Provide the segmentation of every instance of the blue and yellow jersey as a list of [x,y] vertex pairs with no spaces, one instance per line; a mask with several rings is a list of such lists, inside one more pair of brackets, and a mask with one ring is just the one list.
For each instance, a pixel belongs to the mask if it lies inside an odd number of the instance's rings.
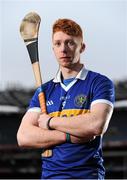
[[[76,77],[76,78],[71,81],[68,85],[64,84],[61,80],[61,74],[60,70],[54,79],[44,84],[43,87],[46,97],[47,112],[54,117],[67,117],[76,116],[82,114],[89,113],[92,105],[100,102],[108,104],[113,107],[114,99],[115,99],[114,92],[114,87],[112,81],[105,76],[98,73],[87,70],[83,67]],[[66,143],[52,147],[53,152],[53,156],[47,158],[43,157],[43,178],[66,178],[71,179],[69,178],[87,179],[98,178],[103,179],[105,171],[103,166],[102,147],[102,137],[98,135],[94,140],[81,144]],[[37,89],[30,103],[29,111],[40,111],[40,107],[39,103],[38,96],[40,89]]]

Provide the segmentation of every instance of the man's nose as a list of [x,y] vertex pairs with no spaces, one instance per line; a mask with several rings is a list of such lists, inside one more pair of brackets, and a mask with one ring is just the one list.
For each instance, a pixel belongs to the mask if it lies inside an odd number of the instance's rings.
[[61,52],[66,53],[67,53],[67,49],[68,49],[66,44],[62,44],[61,47]]

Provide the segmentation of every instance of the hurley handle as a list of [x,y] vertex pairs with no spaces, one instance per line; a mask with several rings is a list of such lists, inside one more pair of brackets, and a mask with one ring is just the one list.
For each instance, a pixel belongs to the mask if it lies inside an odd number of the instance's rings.
[[41,112],[47,114],[46,108],[45,97],[44,92],[40,92],[39,95],[38,94],[40,104]]

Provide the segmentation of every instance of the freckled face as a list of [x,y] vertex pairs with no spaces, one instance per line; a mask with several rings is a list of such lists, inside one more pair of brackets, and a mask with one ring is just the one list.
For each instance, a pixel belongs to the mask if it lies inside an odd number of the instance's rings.
[[80,63],[80,58],[81,50],[83,45],[82,43],[82,39],[79,37],[72,36],[68,35],[61,31],[57,31],[59,32],[54,33],[52,40],[53,43],[53,47],[54,53],[58,62],[61,67],[68,67],[68,68],[73,66],[75,64]]

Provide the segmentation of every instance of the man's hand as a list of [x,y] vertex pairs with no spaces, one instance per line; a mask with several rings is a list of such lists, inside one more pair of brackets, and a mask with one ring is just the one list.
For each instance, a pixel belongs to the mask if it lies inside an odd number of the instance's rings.
[[52,117],[47,114],[41,114],[38,120],[38,126],[43,129],[49,129],[47,127],[47,123],[49,119],[50,117]]

